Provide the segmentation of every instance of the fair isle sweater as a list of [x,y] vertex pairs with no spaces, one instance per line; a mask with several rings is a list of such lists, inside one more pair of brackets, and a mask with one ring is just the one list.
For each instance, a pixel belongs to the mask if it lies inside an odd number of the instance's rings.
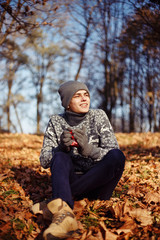
[[41,150],[40,159],[41,167],[46,168],[50,167],[52,159],[54,160],[54,154],[59,151],[62,151],[60,147],[60,137],[63,131],[69,129],[76,129],[85,127],[86,131],[86,135],[88,136],[88,142],[98,149],[100,154],[98,159],[93,159],[90,157],[85,157],[81,155],[78,151],[76,147],[73,147],[69,154],[72,160],[74,167],[76,173],[83,173],[87,171],[103,158],[109,151],[113,149],[118,148],[118,144],[111,125],[108,118],[106,114],[103,110],[99,109],[90,109],[89,111],[83,119],[78,125],[74,126],[69,125],[66,119],[65,114],[51,116],[44,136],[43,145]]

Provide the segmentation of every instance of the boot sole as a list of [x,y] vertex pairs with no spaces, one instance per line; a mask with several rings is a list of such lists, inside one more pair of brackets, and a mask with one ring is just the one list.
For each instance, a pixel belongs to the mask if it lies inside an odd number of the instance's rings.
[[78,234],[79,236],[80,233],[78,228],[76,231],[71,231],[67,233],[66,234],[66,235],[62,237],[61,235],[61,237],[55,236],[49,233],[47,234],[46,239],[49,240],[63,240],[70,237],[74,237],[75,234]]

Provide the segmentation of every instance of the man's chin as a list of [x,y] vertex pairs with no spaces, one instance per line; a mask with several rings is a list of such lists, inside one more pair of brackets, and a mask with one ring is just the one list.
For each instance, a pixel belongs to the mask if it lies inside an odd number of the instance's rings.
[[89,111],[88,107],[87,109],[81,109],[80,112],[83,113],[87,113]]

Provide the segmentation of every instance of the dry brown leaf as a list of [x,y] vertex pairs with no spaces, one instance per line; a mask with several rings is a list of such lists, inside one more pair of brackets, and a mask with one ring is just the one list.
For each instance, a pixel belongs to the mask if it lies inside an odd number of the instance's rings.
[[9,174],[10,170],[7,170],[7,172],[6,170],[4,174],[0,174],[0,182],[1,182],[8,177],[8,172]]
[[101,229],[97,229],[97,233],[94,234],[95,240],[103,240],[103,236],[100,230]]
[[119,235],[123,233],[127,234],[125,233],[131,233],[133,232],[129,229],[124,229],[126,228],[122,229],[117,229],[116,231],[118,234]]
[[[140,190],[138,185],[135,184],[131,186],[128,191],[128,194],[131,195],[135,197],[142,197],[143,195]],[[132,176],[133,179],[135,176]]]
[[137,224],[135,223],[134,219],[129,216],[128,215],[127,213],[122,219],[121,217],[121,221],[125,223],[118,229],[126,229],[129,230],[127,229],[132,230],[135,228],[136,228]]
[[9,222],[8,222],[3,225],[2,223],[2,227],[1,225],[0,229],[3,233],[4,234],[8,232],[8,228],[9,230],[11,226],[11,223]]
[[74,211],[73,209],[75,216],[76,214],[76,218],[79,219],[80,219],[83,213],[84,209],[86,206],[87,205],[85,201],[83,200],[79,201],[75,201],[74,206]]
[[92,229],[90,228],[87,234],[86,239],[90,239],[90,238],[92,235]]
[[[77,221],[78,225],[78,227],[81,231],[85,231],[84,230],[83,224],[79,221]],[[77,219],[77,214],[76,217]]]
[[[85,239],[88,240],[100,240],[100,238],[99,238],[96,236],[90,235],[90,236]],[[103,238],[101,238],[101,240],[103,240]]]
[[117,235],[113,233],[107,229],[105,233],[105,240],[117,240],[118,239],[118,235]]
[[124,209],[124,205],[125,203],[120,202],[122,203],[117,202],[117,203],[113,205],[114,213],[116,218],[120,219],[123,215]]
[[80,238],[80,240],[85,240],[87,235],[87,230],[85,230]]
[[151,212],[145,209],[137,208],[136,209],[132,209],[129,213],[129,215],[133,218],[134,218],[138,221],[139,221],[142,226],[145,226],[153,224],[153,219],[151,215]]
[[105,232],[107,230],[106,226],[104,222],[105,221],[100,221],[99,225],[100,223],[100,225],[103,229]]
[[152,203],[159,203],[160,201],[160,194],[155,192],[148,192],[145,196],[145,198],[146,202],[150,204],[150,203],[154,202]]
[[118,236],[115,234],[109,231],[106,227],[104,222],[103,221],[99,221],[101,222],[99,223],[102,228],[105,232],[105,240],[112,240],[110,239],[115,240],[116,240]]
[[125,214],[130,212],[132,208],[131,202],[127,199],[125,199],[125,201],[123,211],[124,216]]

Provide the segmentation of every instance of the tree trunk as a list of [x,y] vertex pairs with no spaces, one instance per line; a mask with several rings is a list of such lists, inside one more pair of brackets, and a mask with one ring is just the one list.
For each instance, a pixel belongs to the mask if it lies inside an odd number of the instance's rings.
[[40,80],[40,86],[39,86],[40,88],[38,93],[37,94],[37,134],[40,134],[41,133],[40,128],[40,123],[42,114],[41,111],[41,106],[40,106],[43,100],[43,96],[42,91],[44,80],[44,76],[42,76]]
[[21,133],[23,133],[23,131],[20,119],[18,113],[16,104],[13,102],[13,107],[14,105],[15,112],[17,119],[20,129]]
[[153,97],[152,80],[150,74],[150,59],[148,51],[147,53],[147,82],[148,98],[148,115],[149,127],[149,131],[152,131],[152,126],[153,110]]
[[8,89],[7,100],[6,106],[7,120],[7,129],[10,133],[11,123],[10,114],[11,98],[12,91],[10,90],[12,90],[13,80],[13,76],[14,72],[13,74],[10,64],[9,66],[9,70],[8,83],[7,81],[8,85]]
[[133,72],[132,63],[132,58],[130,61],[130,66],[129,81],[129,111],[130,109],[129,116],[129,132],[134,132],[134,116],[133,101],[133,88],[132,90],[133,86],[133,78],[132,80],[133,76]]
[[85,51],[87,42],[89,35],[89,22],[86,30],[86,33],[84,41],[81,46],[80,55],[81,53],[79,65],[75,78],[75,81],[77,81],[79,77],[80,71],[82,67],[84,58]]

